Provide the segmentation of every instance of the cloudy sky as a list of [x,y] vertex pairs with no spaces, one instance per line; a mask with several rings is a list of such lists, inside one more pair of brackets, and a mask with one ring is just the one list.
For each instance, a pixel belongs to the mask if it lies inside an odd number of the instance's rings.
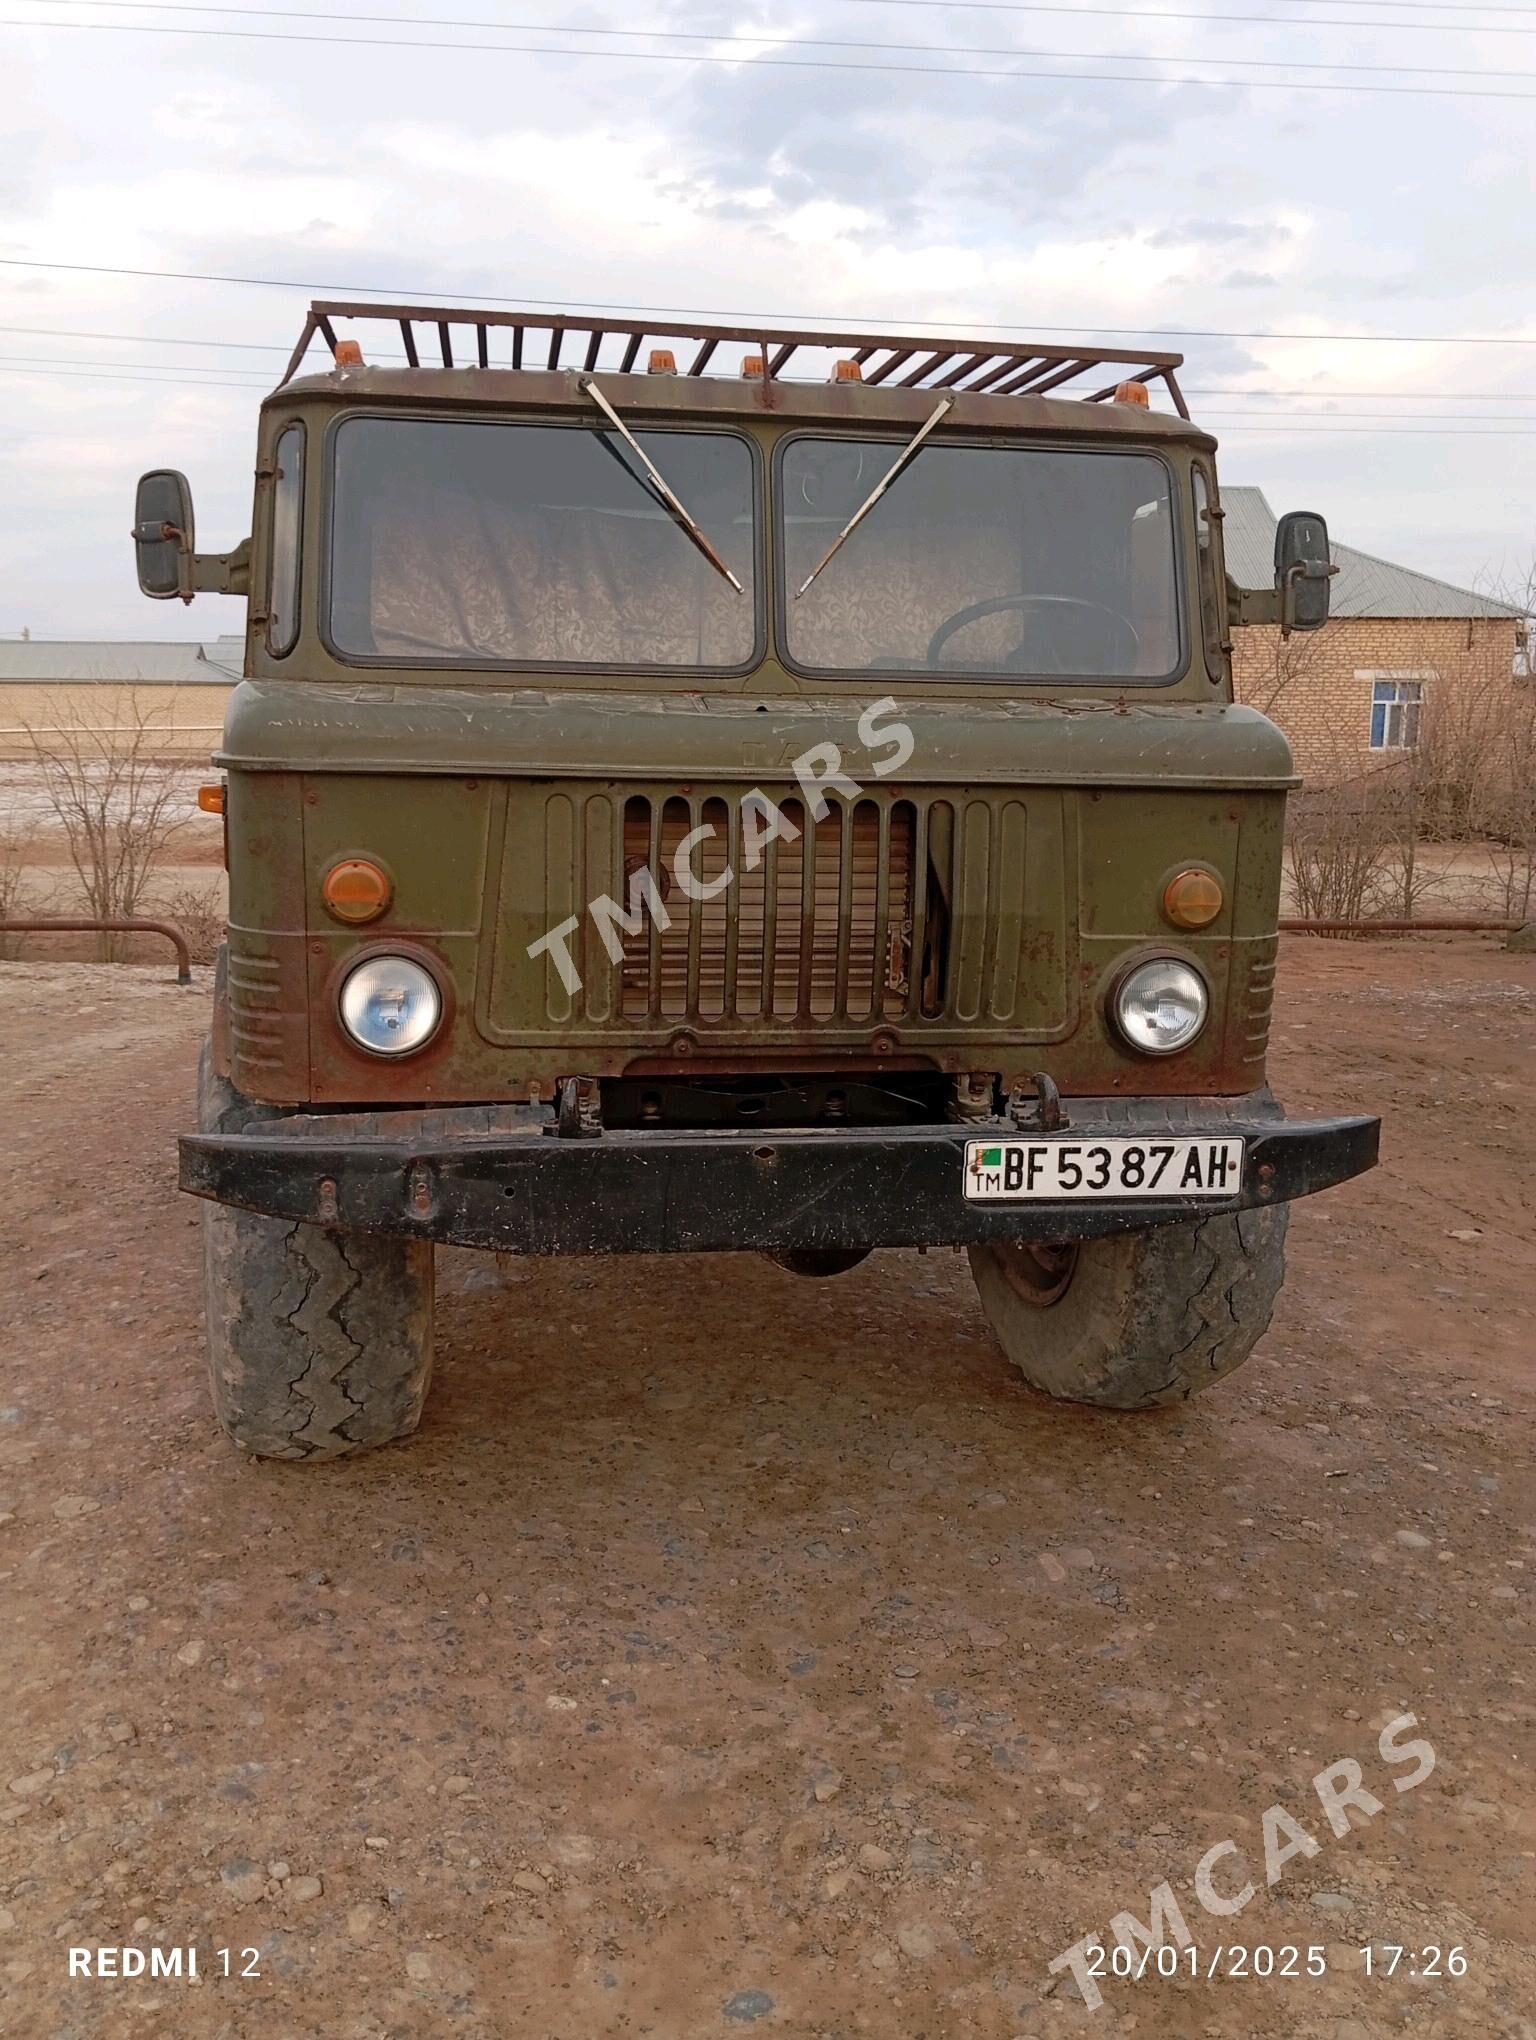
[[[927,319],[1073,338],[1113,328],[1353,338],[1183,337],[1194,412],[1221,437],[1224,480],[1263,486],[1276,508],[1317,507],[1348,543],[1465,583],[1522,571],[1536,547],[1536,237],[1530,233],[1536,10],[1381,0],[1160,0],[1147,8],[890,0],[640,0],[635,8],[561,0],[305,0],[286,9],[11,0],[0,47],[0,634],[212,636],[242,623],[227,597],[151,608],[135,592],[127,534],[134,477],[150,464],[185,468],[196,487],[200,544],[222,551],[248,530],[254,406],[298,331],[308,289],[466,301],[478,296],[915,326]],[[282,280],[291,288],[88,273],[102,267]]]

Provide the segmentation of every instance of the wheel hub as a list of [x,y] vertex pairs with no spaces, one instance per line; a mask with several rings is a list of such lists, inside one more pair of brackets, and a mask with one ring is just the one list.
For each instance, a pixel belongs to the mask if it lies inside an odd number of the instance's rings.
[[1010,1288],[1023,1301],[1037,1308],[1047,1308],[1057,1303],[1069,1288],[1077,1266],[1080,1248],[1078,1242],[1028,1241],[999,1246],[998,1251],[999,1263]]

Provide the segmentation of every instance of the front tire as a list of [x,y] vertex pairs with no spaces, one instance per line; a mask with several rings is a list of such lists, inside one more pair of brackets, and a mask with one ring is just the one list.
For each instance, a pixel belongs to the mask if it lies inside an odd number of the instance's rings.
[[[205,1293],[211,1389],[217,1421],[235,1444],[258,1457],[318,1460],[358,1452],[410,1434],[419,1422],[430,1379],[433,1343],[433,1252],[430,1242],[323,1229],[205,1201],[203,1208]],[[198,1124],[201,1131],[237,1131],[281,1115],[246,1098],[215,1072],[206,1042],[198,1070]]]
[[990,1243],[969,1248],[971,1267],[984,1310],[1004,1351],[1034,1387],[1055,1398],[1125,1411],[1178,1404],[1240,1366],[1268,1327],[1283,1279],[1288,1207],[1280,1204],[1051,1249],[1024,1243]]

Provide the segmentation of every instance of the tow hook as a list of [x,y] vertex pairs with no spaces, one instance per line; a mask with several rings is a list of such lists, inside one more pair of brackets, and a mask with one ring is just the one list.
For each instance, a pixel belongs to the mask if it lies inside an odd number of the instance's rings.
[[1041,1072],[1032,1074],[1030,1081],[1034,1088],[1033,1094],[1022,1085],[1014,1086],[1009,1092],[1008,1115],[1015,1127],[1024,1130],[1054,1133],[1068,1126],[1070,1122],[1062,1107],[1058,1087],[1048,1074]]
[[557,1086],[556,1126],[550,1130],[562,1139],[594,1139],[602,1136],[601,1095],[599,1080],[593,1077],[585,1076],[562,1079]]

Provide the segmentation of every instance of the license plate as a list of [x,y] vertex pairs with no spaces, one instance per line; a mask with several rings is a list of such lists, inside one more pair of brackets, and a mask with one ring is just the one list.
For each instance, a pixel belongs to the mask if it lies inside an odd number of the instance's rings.
[[1003,1201],[1150,1198],[1230,1198],[1239,1192],[1242,1180],[1244,1142],[1239,1138],[1109,1138],[1075,1141],[1069,1139],[976,1141],[966,1143],[963,1186],[966,1199]]

